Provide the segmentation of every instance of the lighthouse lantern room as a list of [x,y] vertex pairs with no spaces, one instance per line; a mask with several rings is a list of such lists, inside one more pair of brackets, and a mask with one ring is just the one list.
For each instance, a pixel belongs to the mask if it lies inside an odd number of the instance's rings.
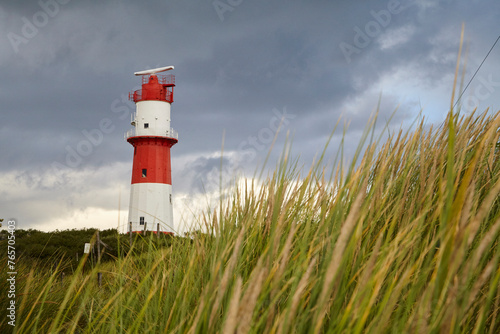
[[129,99],[136,103],[136,111],[132,116],[132,129],[125,134],[126,139],[134,148],[129,211],[129,223],[132,232],[150,231],[168,233],[174,233],[173,222],[172,189],[170,148],[178,142],[178,135],[170,126],[171,104],[173,100],[173,89],[175,85],[175,75],[158,75],[157,73],[172,70],[174,66],[169,66],[150,70],[136,72],[135,75],[142,76],[142,89],[134,91],[129,94]]

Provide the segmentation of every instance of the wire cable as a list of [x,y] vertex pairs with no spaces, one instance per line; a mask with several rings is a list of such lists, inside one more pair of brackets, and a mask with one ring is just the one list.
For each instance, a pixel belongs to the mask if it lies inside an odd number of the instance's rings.
[[500,34],[486,55],[481,63],[468,83],[464,89],[461,93],[454,105],[453,108],[457,105],[463,95],[471,83],[482,66],[500,39]]

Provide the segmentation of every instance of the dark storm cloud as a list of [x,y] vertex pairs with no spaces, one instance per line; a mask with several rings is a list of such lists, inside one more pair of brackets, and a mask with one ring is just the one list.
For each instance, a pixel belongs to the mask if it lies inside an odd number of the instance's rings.
[[[299,113],[306,115],[320,104],[330,104],[333,108],[339,105],[345,97],[359,93],[352,86],[352,75],[363,73],[363,89],[377,80],[380,75],[394,68],[416,60],[433,47],[425,39],[438,27],[428,24],[428,20],[418,18],[418,8],[414,6],[393,17],[388,28],[393,29],[404,23],[415,22],[418,33],[406,47],[379,53],[375,43],[362,50],[361,55],[348,67],[341,58],[328,62],[324,58],[339,56],[339,36],[348,42],[354,26],[362,26],[372,18],[369,12],[383,10],[387,1],[371,2],[372,9],[355,6],[356,11],[349,11],[345,4],[337,7],[323,3],[295,3],[285,10],[286,16],[276,14],[282,9],[276,2],[267,5],[258,12],[255,4],[244,3],[227,14],[224,22],[211,22],[216,18],[215,11],[198,11],[190,18],[195,22],[204,17],[204,26],[195,23],[195,28],[178,29],[179,16],[188,15],[185,11],[176,16],[171,14],[170,7],[187,10],[178,4],[169,6],[162,2],[153,2],[152,7],[132,6],[121,6],[116,10],[111,6],[90,7],[91,2],[67,4],[67,11],[84,9],[80,21],[73,21],[73,27],[89,28],[87,21],[100,22],[89,31],[69,36],[60,31],[60,37],[68,41],[59,45],[45,69],[36,71],[30,85],[26,85],[26,77],[9,77],[13,91],[4,91],[11,97],[16,96],[15,89],[22,85],[26,103],[19,105],[19,99],[6,99],[5,109],[17,108],[11,121],[35,128],[44,127],[51,131],[74,131],[92,127],[95,121],[109,109],[109,98],[124,92],[119,87],[124,80],[129,82],[127,89],[135,82],[118,70],[113,73],[114,78],[97,75],[97,70],[118,61],[105,56],[104,52],[92,52],[93,47],[109,45],[109,50],[124,39],[116,36],[131,35],[129,48],[143,65],[147,59],[146,54],[165,53],[166,49],[159,47],[162,40],[168,42],[170,31],[190,36],[194,30],[205,38],[213,40],[213,45],[202,54],[186,53],[185,60],[180,61],[179,77],[184,85],[197,88],[187,92],[180,89],[175,108],[180,109],[185,105],[189,107],[189,113],[179,113],[180,125],[192,119],[189,125],[197,130],[208,125],[220,134],[222,119],[237,116],[266,114],[273,107],[285,105]],[[105,15],[117,12],[130,15],[138,24],[124,29],[114,21],[102,22]],[[16,4],[17,12],[30,13],[41,8]],[[442,71],[449,71],[453,64],[446,64],[445,68],[434,68],[430,73],[438,77]],[[149,34],[152,26],[161,27],[165,34]],[[133,63],[129,56],[122,55],[117,63]],[[426,10],[424,17],[441,14],[436,10]],[[324,21],[317,21],[312,24],[313,14],[320,14]],[[323,34],[326,39],[320,40],[315,34]],[[170,47],[167,53],[175,53],[175,48]],[[136,20],[147,14],[148,20]],[[59,16],[68,15],[61,8]],[[39,39],[47,38],[41,30]],[[204,10],[214,10],[205,4]],[[62,77],[61,68],[68,74]],[[329,19],[324,17],[329,8]],[[203,124],[197,124],[196,119],[201,119]]]
[[183,167],[183,172],[180,177],[190,180],[188,187],[180,187],[179,191],[184,191],[191,194],[211,192],[216,190],[212,188],[219,186],[220,171],[221,163],[224,168],[232,168],[232,162],[230,159],[223,157],[222,159],[219,157],[201,157],[196,159],[188,165]]

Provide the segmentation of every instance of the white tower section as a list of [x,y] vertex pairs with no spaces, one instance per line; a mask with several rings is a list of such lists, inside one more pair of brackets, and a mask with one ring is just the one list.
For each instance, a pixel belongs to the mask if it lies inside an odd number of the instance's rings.
[[141,101],[136,103],[136,113],[133,114],[132,123],[135,127],[135,136],[163,136],[177,138],[177,134],[170,126],[170,122],[171,104],[160,101]]

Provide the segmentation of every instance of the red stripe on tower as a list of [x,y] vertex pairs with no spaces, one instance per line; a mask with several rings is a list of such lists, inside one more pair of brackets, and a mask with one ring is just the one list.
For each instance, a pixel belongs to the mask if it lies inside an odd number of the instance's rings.
[[170,148],[178,141],[172,138],[152,137],[132,137],[127,139],[134,147],[134,155],[132,173],[132,184],[139,183],[162,183],[172,185],[171,174]]
[[178,142],[177,134],[170,126],[171,103],[173,102],[173,89],[175,85],[175,77],[171,75],[157,75],[156,73],[174,69],[170,66],[134,73],[142,76],[142,89],[130,93],[128,97],[136,103],[136,111],[132,118],[133,129],[126,134],[126,139],[134,148],[129,215],[129,222],[133,232],[148,231],[158,231],[170,233],[174,233],[173,217],[170,148]]

